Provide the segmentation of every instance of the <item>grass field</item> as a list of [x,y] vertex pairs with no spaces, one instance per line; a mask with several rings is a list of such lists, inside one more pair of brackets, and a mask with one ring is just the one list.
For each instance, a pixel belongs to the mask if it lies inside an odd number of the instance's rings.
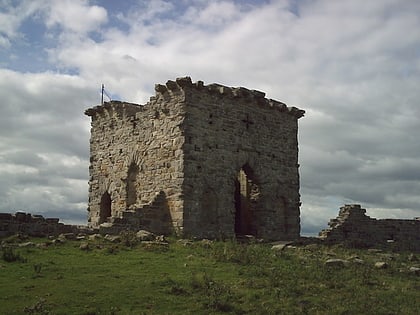
[[[52,244],[29,247],[2,248],[0,260],[0,314],[266,314],[420,314],[420,277],[408,269],[420,265],[410,253],[398,253],[348,249],[337,246],[312,245],[288,247],[280,251],[273,251],[270,244],[240,244],[233,241],[221,242],[183,241],[169,238],[169,244],[153,243],[137,243],[126,239],[121,243],[113,243],[103,240],[89,241],[89,249],[80,250],[81,241],[67,241],[61,244]],[[327,266],[324,261],[331,258],[347,259],[346,265]],[[386,262],[388,268],[380,269],[373,265],[379,261]],[[29,239],[36,244],[45,243],[46,239]]]

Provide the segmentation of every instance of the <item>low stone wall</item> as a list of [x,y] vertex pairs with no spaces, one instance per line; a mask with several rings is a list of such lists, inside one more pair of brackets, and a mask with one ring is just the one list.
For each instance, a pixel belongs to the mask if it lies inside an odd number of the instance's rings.
[[329,228],[324,230],[319,233],[320,238],[329,243],[347,243],[356,246],[369,246],[388,245],[400,249],[420,251],[420,220],[416,219],[411,220],[397,219],[378,219],[372,218],[366,215],[366,209],[361,208],[361,206],[356,204],[352,204],[341,207],[337,218],[331,219],[328,224]]
[[29,213],[21,212],[16,212],[15,214],[7,213],[0,213],[0,237],[3,237],[15,234],[20,233],[32,236],[42,237],[52,235],[58,235],[62,233],[80,233],[80,227],[73,225],[67,225],[60,223],[58,218],[45,218],[41,215],[33,215]]
[[[41,215],[35,215],[23,212],[16,212],[15,214],[7,213],[0,213],[0,238],[21,233],[25,235],[39,237],[57,236],[61,234],[71,233],[75,235],[82,234],[88,235],[97,233],[104,234],[118,234],[123,231],[129,230],[134,231],[138,231],[142,229],[146,229],[158,234],[163,234],[167,235],[172,233],[171,219],[167,209],[165,196],[162,192],[157,195],[152,203],[134,211],[124,211],[119,218],[110,218],[110,222],[103,223],[97,228],[80,225],[69,225],[59,222],[59,218],[45,218]],[[161,211],[165,208],[167,211]]]
[[146,230],[154,233],[158,235],[169,235],[174,233],[170,212],[167,199],[165,193],[162,191],[155,195],[154,199],[150,203],[131,211],[123,211],[119,217],[112,217],[108,218],[108,222],[102,223],[98,228],[100,234],[117,234],[125,230],[137,231],[140,230]]

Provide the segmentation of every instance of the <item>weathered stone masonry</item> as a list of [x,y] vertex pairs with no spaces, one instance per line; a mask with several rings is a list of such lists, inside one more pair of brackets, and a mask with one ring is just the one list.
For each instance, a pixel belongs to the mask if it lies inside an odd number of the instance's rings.
[[145,106],[113,101],[87,110],[86,114],[92,117],[91,139],[90,143],[91,153],[89,200],[89,224],[94,227],[146,228],[156,233],[169,233],[174,232],[188,236],[207,237],[230,236],[237,234],[249,234],[270,239],[287,239],[300,237],[300,204],[298,162],[297,121],[305,112],[277,101],[266,99],[264,93],[243,88],[232,88],[216,84],[205,85],[200,81],[192,83],[190,78],[186,77],[155,86],[156,93]]
[[5,213],[0,213],[0,237],[3,237],[19,233],[31,236],[44,237],[42,236],[58,235],[62,233],[66,233],[81,232],[85,230],[73,225],[67,225],[60,223],[58,218],[45,218],[41,215],[33,215],[29,213],[21,212],[16,212],[15,214]]
[[329,220],[329,228],[324,230],[319,233],[320,237],[327,243],[344,243],[342,242],[352,243],[356,246],[373,246],[384,245],[390,242],[395,243],[399,248],[416,251],[420,251],[420,219],[411,220],[403,219],[378,219],[372,218],[366,215],[366,209],[361,208],[361,206],[356,204],[352,204],[341,207],[337,218]]

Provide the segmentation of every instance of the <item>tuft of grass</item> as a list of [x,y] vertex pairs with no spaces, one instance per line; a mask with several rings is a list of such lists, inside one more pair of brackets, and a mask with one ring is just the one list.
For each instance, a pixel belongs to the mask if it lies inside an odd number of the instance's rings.
[[51,314],[49,304],[48,306],[47,302],[45,298],[39,298],[34,304],[30,306],[24,307],[23,312],[26,314],[47,315]]
[[136,246],[139,242],[134,231],[126,230],[128,231],[123,231],[120,233],[121,239],[122,244],[130,248],[132,248]]
[[259,244],[248,244],[238,243],[234,241],[227,241],[225,242],[218,242],[213,246],[211,247],[210,256],[218,262],[222,262],[233,263],[244,265],[251,265],[260,264],[263,262],[259,257],[266,256],[269,251],[268,246],[263,246]]
[[34,277],[39,277],[41,276],[42,264],[40,263],[36,264],[33,265],[34,272],[34,274],[35,272]]
[[233,299],[233,295],[230,286],[220,281],[217,281],[210,276],[206,272],[202,272],[204,273],[193,274],[191,279],[190,284],[192,288],[195,292],[200,292],[205,298],[202,304],[204,308],[216,311],[223,312],[230,312],[234,308],[232,303]]
[[6,262],[22,262],[24,263],[28,260],[19,254],[21,253],[15,252],[15,250],[11,247],[2,247],[2,259]]

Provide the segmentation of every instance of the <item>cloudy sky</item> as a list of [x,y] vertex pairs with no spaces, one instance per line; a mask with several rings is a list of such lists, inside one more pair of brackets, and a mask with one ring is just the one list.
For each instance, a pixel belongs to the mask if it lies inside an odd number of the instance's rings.
[[300,161],[302,205],[302,228],[304,235],[324,228],[329,218],[337,216],[339,207],[346,203],[359,203],[367,209],[369,215],[380,218],[412,218],[420,215],[420,0],[337,1],[325,0],[239,0],[235,1],[177,0],[90,1],[86,0],[0,0],[0,212],[26,211],[52,217],[60,217],[65,223],[86,223],[88,190],[89,139],[90,119],[83,115],[84,109],[100,103],[100,87],[103,82],[112,98],[144,104],[154,92],[154,84],[187,75],[209,84],[215,82],[230,86],[240,86],[265,91],[269,97],[306,110],[306,116],[299,121]]

